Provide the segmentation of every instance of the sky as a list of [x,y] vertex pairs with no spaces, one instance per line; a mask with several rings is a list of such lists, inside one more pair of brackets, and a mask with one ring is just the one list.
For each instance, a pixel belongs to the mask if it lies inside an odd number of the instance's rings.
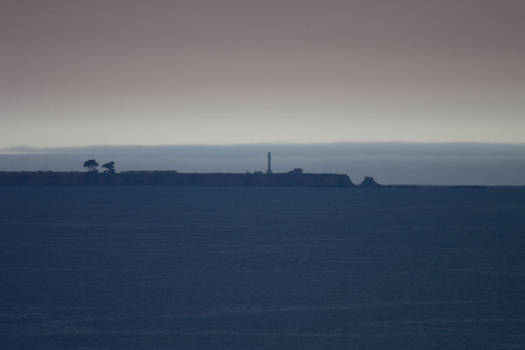
[[521,0],[258,0],[0,0],[0,147],[62,147],[96,145],[152,145],[276,143],[384,142],[490,142],[525,143],[525,1]]

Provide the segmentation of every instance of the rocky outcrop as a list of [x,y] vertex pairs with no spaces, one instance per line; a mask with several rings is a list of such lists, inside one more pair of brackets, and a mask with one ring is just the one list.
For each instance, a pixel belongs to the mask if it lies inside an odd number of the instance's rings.
[[380,185],[375,181],[373,177],[367,177],[369,176],[365,177],[359,186],[362,187],[367,187],[371,188],[376,187],[380,187]]

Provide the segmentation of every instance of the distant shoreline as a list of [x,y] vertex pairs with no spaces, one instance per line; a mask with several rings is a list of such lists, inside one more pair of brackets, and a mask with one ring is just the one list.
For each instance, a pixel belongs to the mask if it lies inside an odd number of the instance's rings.
[[127,171],[116,173],[78,172],[26,171],[10,171],[8,172],[0,172],[0,186],[196,186],[219,187],[235,186],[256,187],[334,187],[357,188],[386,188],[409,189],[429,189],[448,188],[452,189],[485,188],[521,188],[525,186],[521,185],[431,185],[401,184],[391,184],[381,185],[375,182],[372,177],[368,177],[359,185],[354,184],[348,175],[324,173],[317,174],[307,173],[298,174],[290,173],[278,173],[268,174],[259,172],[255,173],[182,173],[174,171]]
[[317,174],[275,173],[271,174],[259,173],[181,173],[174,171],[126,171],[117,173],[79,172],[0,172],[0,185],[53,185],[64,186],[105,185],[109,186],[120,185],[153,185],[176,186],[246,186],[269,187],[351,187],[355,186],[347,175],[341,174]]

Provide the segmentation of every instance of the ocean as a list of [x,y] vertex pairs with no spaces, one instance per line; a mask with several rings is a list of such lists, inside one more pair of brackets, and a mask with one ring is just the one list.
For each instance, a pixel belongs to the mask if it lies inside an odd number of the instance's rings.
[[525,187],[455,188],[315,188],[85,187],[0,187],[0,349],[378,349],[525,349]]

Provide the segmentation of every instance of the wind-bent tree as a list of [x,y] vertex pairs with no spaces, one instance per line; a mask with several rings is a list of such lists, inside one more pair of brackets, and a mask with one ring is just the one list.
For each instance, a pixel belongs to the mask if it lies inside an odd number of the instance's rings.
[[98,170],[96,169],[99,164],[98,163],[95,159],[91,159],[86,161],[85,161],[83,165],[86,168],[91,172],[97,172]]
[[103,164],[102,167],[106,169],[105,173],[111,173],[111,174],[115,173],[115,163],[114,161],[110,161],[110,162]]

